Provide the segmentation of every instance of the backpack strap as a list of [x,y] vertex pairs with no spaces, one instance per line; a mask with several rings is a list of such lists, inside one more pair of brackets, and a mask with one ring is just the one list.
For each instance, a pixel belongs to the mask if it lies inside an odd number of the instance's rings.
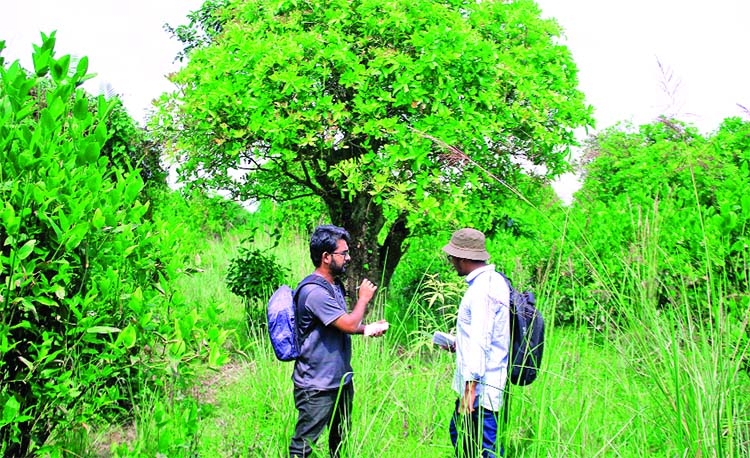
[[499,274],[504,278],[509,288],[511,295],[512,295],[514,289],[509,279],[504,273],[500,271],[495,271]]
[[[301,339],[305,332],[300,327],[298,304],[298,298],[303,288],[309,285],[316,285],[326,289],[331,296],[335,297],[334,285],[331,285],[326,279],[319,275],[315,274],[310,274],[301,281],[294,290],[293,299],[293,305],[298,341],[301,347],[302,340]],[[342,288],[338,281],[335,286]]]
[[507,283],[510,290],[511,296],[511,300],[514,293],[514,291],[525,298],[526,302],[533,306],[536,305],[536,301],[535,294],[530,290],[526,290],[522,292],[518,290],[515,290],[510,281],[508,277],[502,272],[497,272],[504,278]]

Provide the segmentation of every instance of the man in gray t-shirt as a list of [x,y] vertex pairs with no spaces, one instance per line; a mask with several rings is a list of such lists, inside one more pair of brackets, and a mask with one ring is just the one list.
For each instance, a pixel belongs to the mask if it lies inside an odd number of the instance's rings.
[[325,289],[315,284],[307,284],[299,294],[297,314],[297,320],[301,335],[300,355],[297,359],[292,377],[295,386],[314,388],[320,390],[333,390],[350,382],[352,377],[351,356],[351,336],[330,325],[347,312],[346,303],[340,287],[337,283],[332,286],[333,296]]
[[381,321],[367,325],[362,324],[366,307],[374,295],[377,287],[367,279],[363,279],[358,289],[358,299],[351,312],[347,312],[347,306],[340,279],[351,259],[348,245],[350,237],[345,229],[331,225],[317,227],[310,239],[310,255],[316,270],[310,275],[318,275],[326,281],[330,288],[315,284],[307,284],[300,290],[296,306],[300,349],[300,355],[295,362],[293,374],[295,405],[299,413],[294,435],[288,450],[291,457],[307,457],[312,454],[312,448],[326,426],[330,426],[328,445],[331,457],[338,457],[342,440],[351,423],[351,411],[354,392],[352,378],[351,355],[351,334],[362,334],[380,337],[388,327],[388,322]]

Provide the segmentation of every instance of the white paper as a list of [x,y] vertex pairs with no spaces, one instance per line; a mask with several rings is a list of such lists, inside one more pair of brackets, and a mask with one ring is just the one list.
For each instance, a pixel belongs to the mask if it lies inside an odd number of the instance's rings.
[[446,347],[451,347],[455,346],[455,337],[449,334],[440,331],[436,331],[433,335],[432,342],[438,345]]
[[366,325],[365,324],[364,335],[366,336],[370,336],[374,334],[386,331],[389,327],[389,322],[376,322]]

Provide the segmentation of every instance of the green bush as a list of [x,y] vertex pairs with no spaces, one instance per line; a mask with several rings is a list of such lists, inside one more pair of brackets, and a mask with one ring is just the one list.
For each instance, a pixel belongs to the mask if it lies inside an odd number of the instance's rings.
[[[230,291],[241,298],[245,306],[246,319],[251,323],[264,323],[266,319],[265,304],[273,291],[286,281],[288,269],[282,267],[274,256],[252,247],[240,246],[238,250],[238,255],[230,261],[226,277],[226,283]],[[247,239],[241,243],[252,243],[252,239]]]
[[[600,323],[602,316],[617,319],[617,297],[610,292],[622,289],[631,273],[652,265],[657,269],[652,282],[636,288],[665,310],[684,303],[693,304],[693,317],[705,317],[710,304],[706,304],[705,294],[715,280],[722,282],[723,295],[744,295],[747,288],[748,224],[750,220],[750,198],[745,191],[750,185],[749,161],[750,157],[750,123],[729,118],[715,134],[703,138],[695,129],[668,118],[633,130],[618,128],[609,129],[591,140],[583,162],[584,184],[570,213],[571,231],[558,269],[569,274],[560,278],[560,291],[568,297],[558,309],[559,317]],[[652,240],[660,253],[651,260],[641,256],[643,240]]]
[[252,213],[238,203],[221,196],[209,196],[199,189],[193,188],[189,190],[183,189],[179,190],[163,189],[151,193],[154,203],[154,210],[167,220],[179,221],[187,226],[192,234],[192,238],[201,243],[208,237],[221,238],[229,231],[249,225]]
[[[147,220],[148,203],[141,200],[144,183],[137,169],[117,164],[101,153],[111,134],[106,125],[116,102],[88,96],[79,86],[88,76],[85,56],[72,66],[71,56],[54,57],[54,33],[33,49],[34,74],[30,74],[16,62],[0,68],[0,236],[0,407],[0,455],[17,456],[59,450],[60,445],[49,442],[57,432],[73,431],[110,420],[138,405],[142,392],[165,386],[176,375],[184,374],[182,363],[191,359],[207,359],[216,366],[223,361],[218,349],[227,335],[214,327],[209,317],[199,317],[194,313],[175,315],[181,300],[170,289],[170,281],[182,266],[180,240],[172,222]],[[125,156],[119,164],[129,164]]]
[[529,179],[522,179],[516,185],[515,191],[524,198],[520,200],[501,199],[499,190],[483,189],[486,205],[475,211],[476,218],[466,221],[456,221],[451,229],[433,227],[425,220],[418,229],[420,236],[411,237],[407,240],[405,253],[395,272],[388,289],[387,318],[391,321],[404,325],[409,332],[424,328],[425,323],[441,323],[445,321],[447,307],[457,308],[460,298],[456,299],[444,293],[457,284],[460,290],[465,289],[465,284],[447,261],[442,248],[449,240],[453,230],[463,227],[475,227],[487,236],[487,247],[491,257],[489,262],[495,265],[497,270],[506,274],[518,289],[535,288],[547,278],[551,264],[550,259],[556,251],[562,225],[558,221],[565,217],[558,201],[549,188],[539,187],[539,182]]

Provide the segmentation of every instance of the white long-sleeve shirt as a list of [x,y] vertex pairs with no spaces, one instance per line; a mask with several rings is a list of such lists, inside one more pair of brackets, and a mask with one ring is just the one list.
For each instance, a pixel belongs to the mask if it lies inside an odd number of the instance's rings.
[[480,404],[487,410],[500,411],[503,400],[502,394],[506,383],[510,341],[509,312],[510,291],[504,278],[495,271],[495,266],[491,264],[474,270],[465,277],[469,286],[461,301],[458,311],[456,342],[456,369],[452,387],[461,397],[467,381],[477,381],[476,391]]

